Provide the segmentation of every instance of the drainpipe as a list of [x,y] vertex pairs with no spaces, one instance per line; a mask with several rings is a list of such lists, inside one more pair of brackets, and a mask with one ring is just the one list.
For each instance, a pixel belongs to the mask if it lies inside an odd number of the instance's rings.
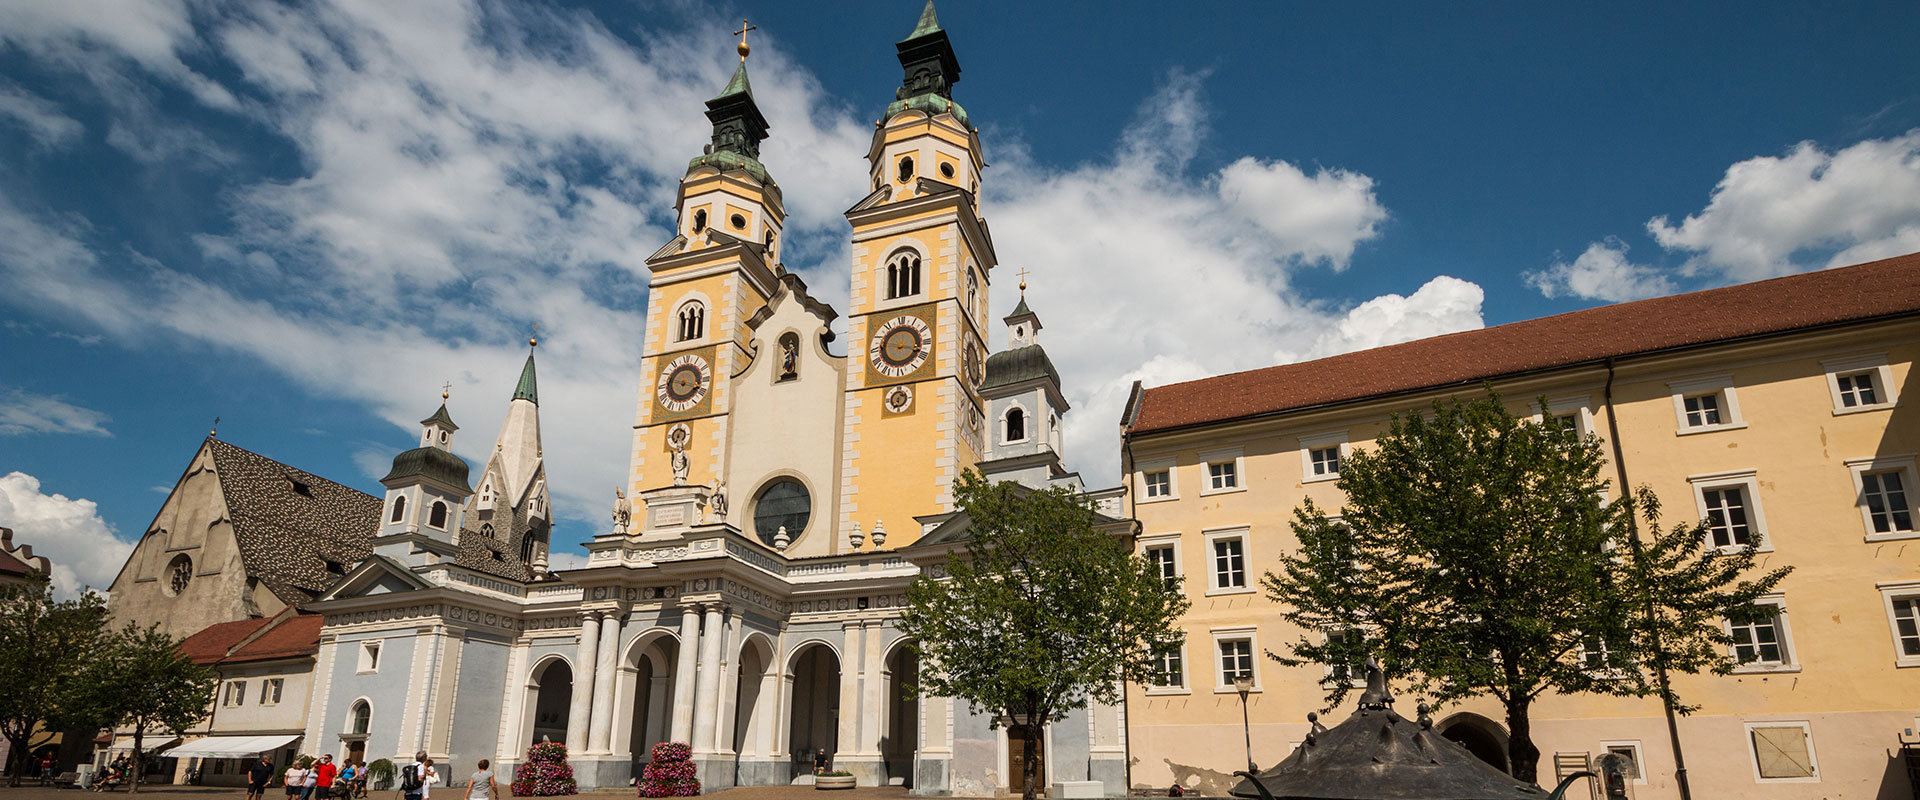
[[[1672,754],[1676,764],[1675,776],[1680,800],[1692,800],[1687,769],[1677,727],[1677,713],[1670,698],[1669,677],[1664,665],[1656,664],[1656,680],[1662,694],[1662,702]],[[1624,458],[1621,430],[1618,424],[1613,397],[1613,386],[1615,378],[1615,359],[1610,357],[1606,359],[1607,376],[1604,391],[1604,401],[1609,425],[1612,451],[1623,499],[1629,497],[1630,489]],[[1637,525],[1637,515],[1630,515],[1628,522],[1629,545],[1637,557],[1641,553],[1642,544]],[[1650,618],[1653,613],[1652,597],[1647,597],[1645,612]],[[1659,648],[1658,634],[1656,629],[1653,646]]]

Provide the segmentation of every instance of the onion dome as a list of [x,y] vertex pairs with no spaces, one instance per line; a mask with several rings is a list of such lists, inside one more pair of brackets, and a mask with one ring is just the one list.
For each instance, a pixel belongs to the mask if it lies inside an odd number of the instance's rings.
[[985,361],[985,377],[980,387],[983,392],[997,387],[1012,385],[1036,378],[1048,378],[1057,386],[1060,382],[1060,376],[1044,349],[1038,343],[994,353]]
[[469,465],[457,455],[437,447],[427,446],[405,451],[395,457],[389,474],[381,479],[381,484],[389,486],[419,478],[423,478],[449,487],[467,490],[471,488],[468,479]]

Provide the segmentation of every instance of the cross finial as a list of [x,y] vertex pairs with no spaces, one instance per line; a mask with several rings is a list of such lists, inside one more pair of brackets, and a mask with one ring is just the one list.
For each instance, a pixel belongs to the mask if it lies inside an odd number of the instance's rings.
[[450,396],[451,382],[445,382],[442,387],[442,392],[443,404]]
[[217,428],[221,418],[217,415],[213,421],[212,429],[208,432],[210,437],[217,435]]
[[1023,296],[1027,286],[1026,276],[1030,274],[1028,270],[1023,267],[1018,273],[1019,279],[1019,289]]
[[747,20],[743,19],[741,29],[734,32],[734,34],[740,36],[740,40],[737,46],[737,50],[739,54],[741,61],[744,62],[750,53],[750,48],[746,40],[745,34],[750,31],[757,30],[757,26],[749,24]]
[[537,347],[538,342],[537,337],[539,323],[536,321],[531,324],[529,343],[529,347]]

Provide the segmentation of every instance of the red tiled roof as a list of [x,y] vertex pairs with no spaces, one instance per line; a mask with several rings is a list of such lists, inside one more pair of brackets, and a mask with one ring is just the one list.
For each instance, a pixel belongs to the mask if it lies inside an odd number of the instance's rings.
[[187,637],[180,646],[182,652],[197,663],[208,664],[221,660],[233,646],[270,622],[272,618],[253,618],[211,625]]
[[1726,287],[1612,305],[1424,339],[1315,360],[1224,375],[1144,390],[1128,430],[1138,434],[1484,380],[1499,377],[1724,341],[1920,312],[1920,252],[1874,262]]

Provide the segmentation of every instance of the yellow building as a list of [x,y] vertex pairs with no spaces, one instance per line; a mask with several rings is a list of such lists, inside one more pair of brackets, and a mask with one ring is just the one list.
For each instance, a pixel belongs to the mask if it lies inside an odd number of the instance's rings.
[[[1920,253],[1851,267],[1594,309],[1135,392],[1122,423],[1128,514],[1140,521],[1139,551],[1183,582],[1193,604],[1166,685],[1129,686],[1127,709],[1134,786],[1190,785],[1218,795],[1247,760],[1234,674],[1250,670],[1255,686],[1246,699],[1254,760],[1270,766],[1308,734],[1307,712],[1324,710],[1323,668],[1283,666],[1265,657],[1301,636],[1258,589],[1260,575],[1294,542],[1289,517],[1305,498],[1337,510],[1339,463],[1383,431],[1389,415],[1425,408],[1437,397],[1475,395],[1490,381],[1516,412],[1539,414],[1536,399],[1616,453],[1612,485],[1651,486],[1674,519],[1708,518],[1716,543],[1736,547],[1764,533],[1760,567],[1795,566],[1769,602],[1781,609],[1773,620],[1734,633],[1758,658],[1727,676],[1676,676],[1675,689],[1699,710],[1676,726],[1694,797],[1910,797],[1897,737],[1920,729],[1920,532],[1916,532],[1920,421],[1906,395],[1920,348]],[[1677,798],[1674,748],[1658,701],[1557,695],[1534,705],[1533,731],[1542,755],[1540,780],[1609,751],[1628,752],[1642,768],[1639,798]],[[1497,765],[1505,766],[1503,713],[1494,701],[1473,701],[1436,712],[1437,728]]]

